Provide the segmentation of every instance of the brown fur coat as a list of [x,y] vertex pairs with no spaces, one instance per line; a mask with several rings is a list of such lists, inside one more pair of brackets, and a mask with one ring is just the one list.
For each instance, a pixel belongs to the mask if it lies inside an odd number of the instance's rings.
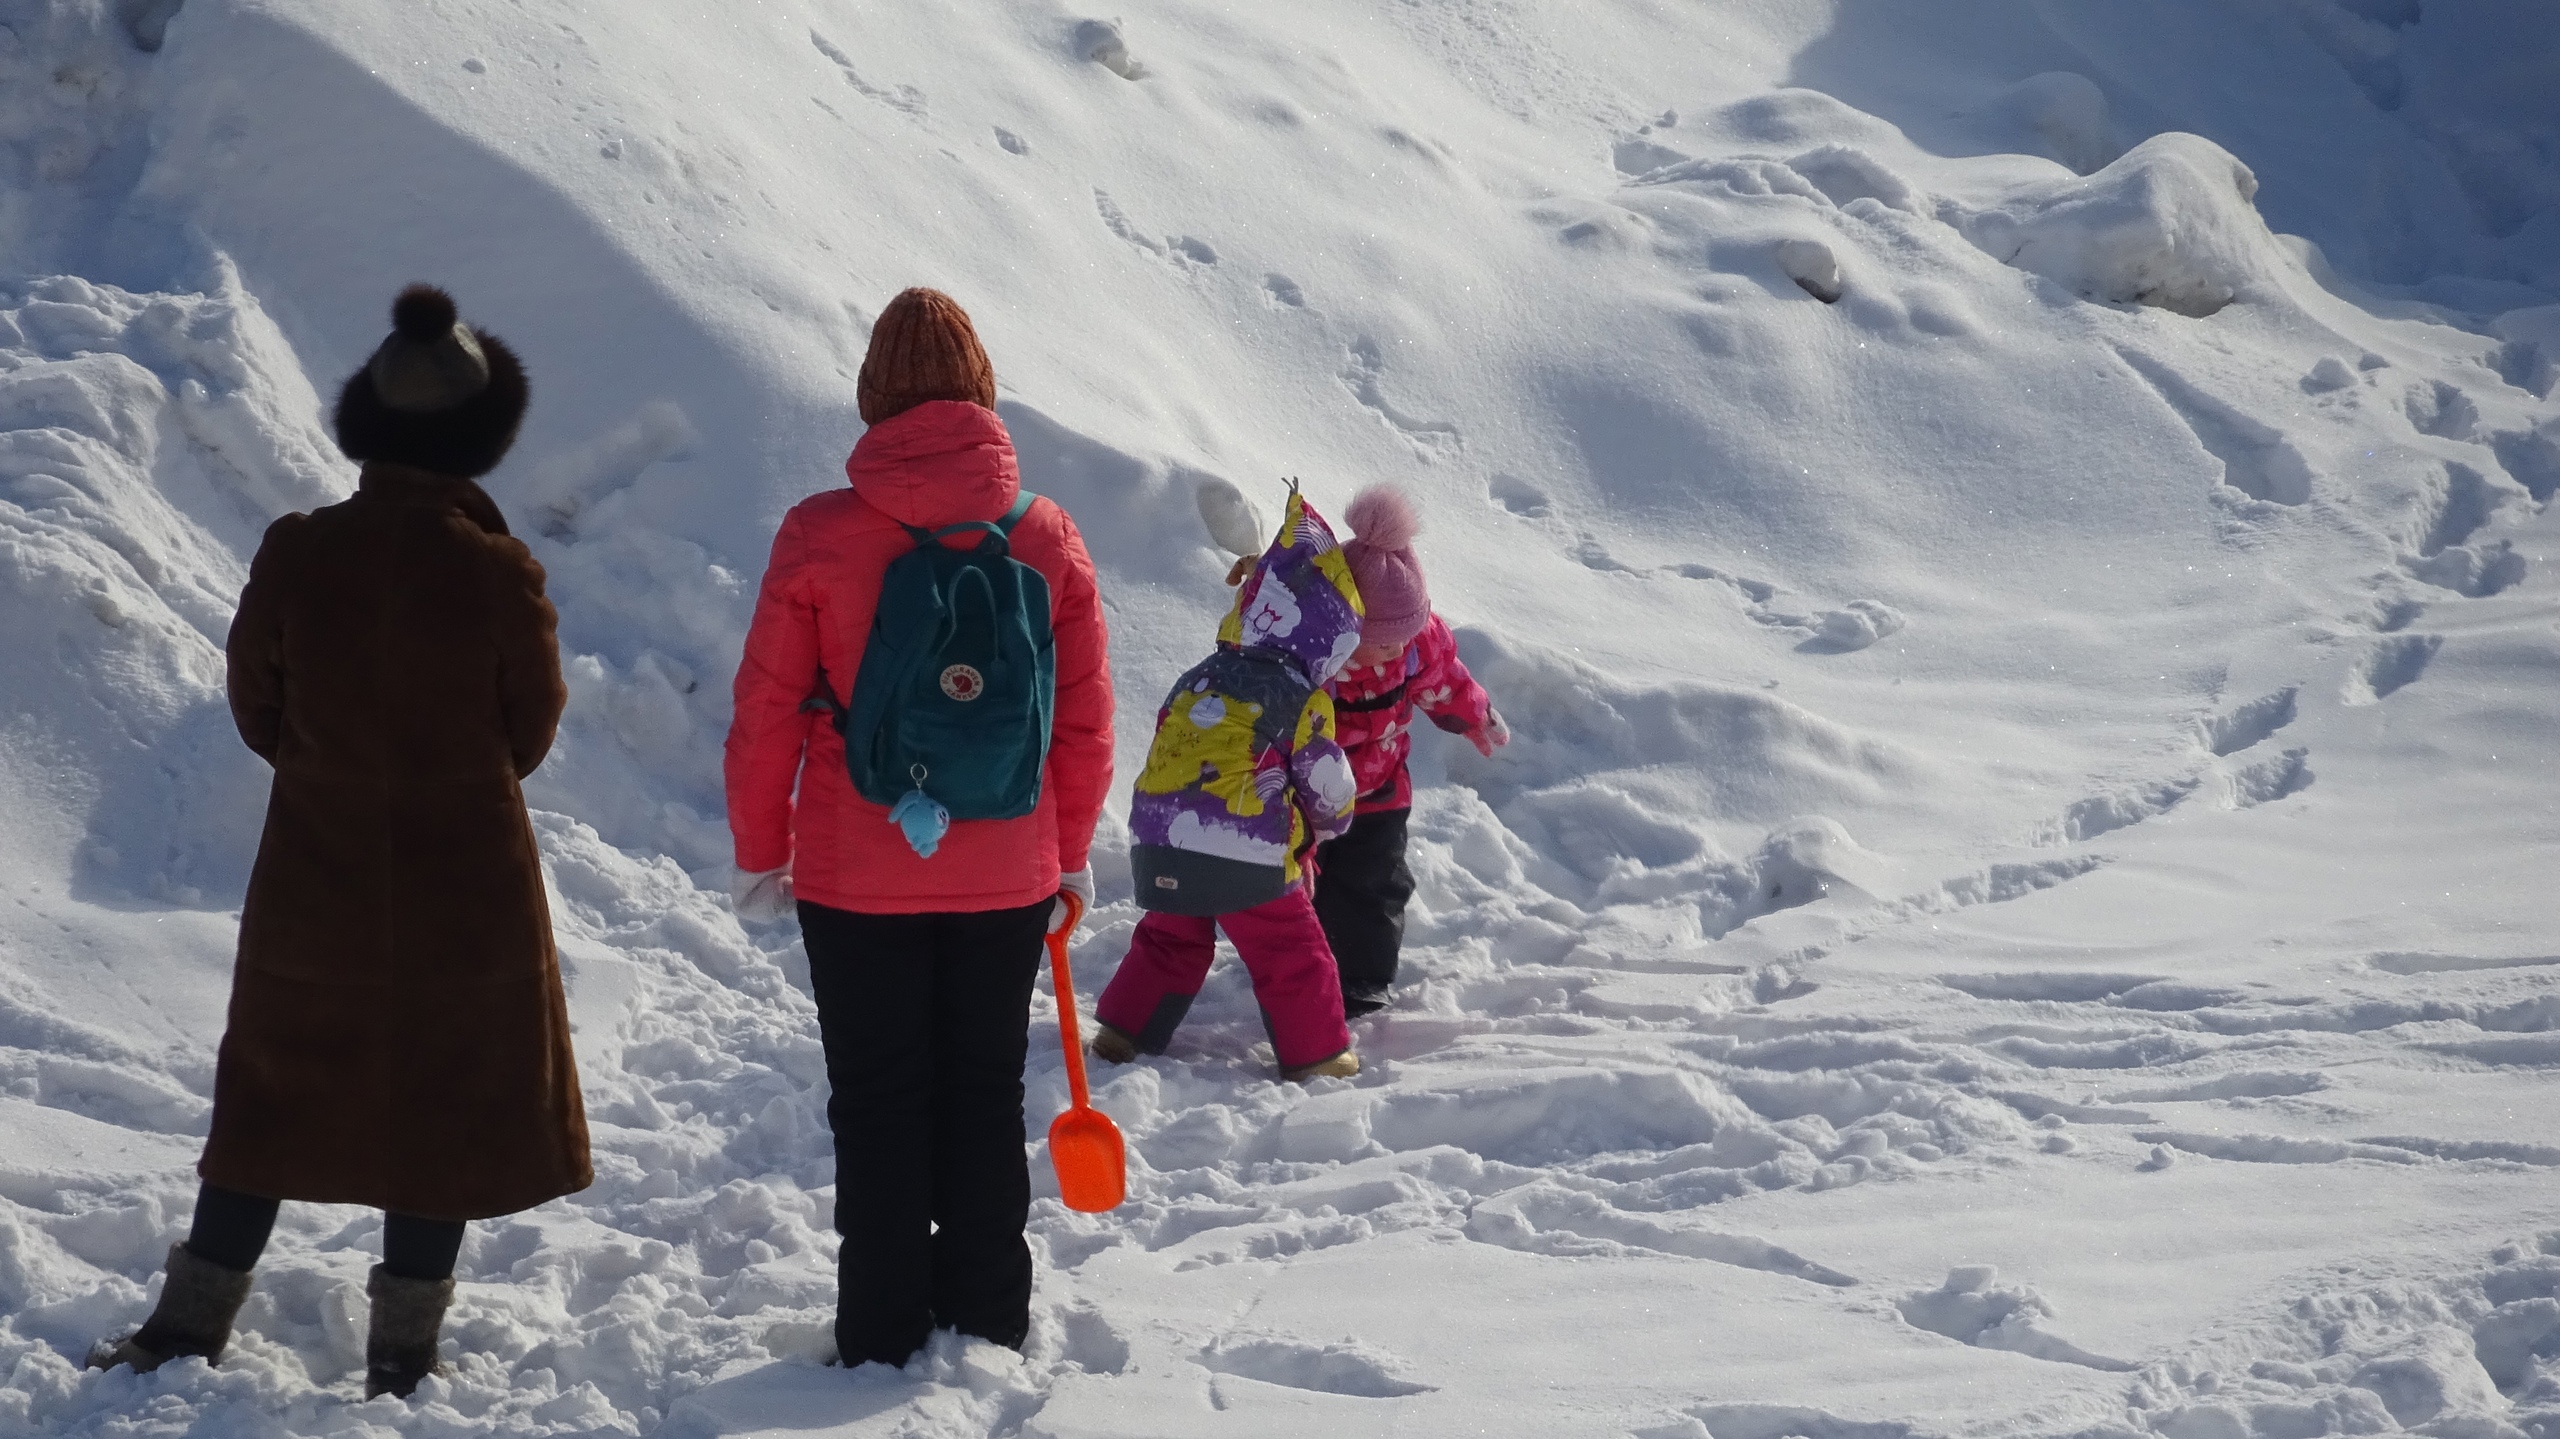
[[513,1212],[589,1185],[588,1139],[538,855],[518,783],[548,752],[565,699],[543,571],[474,483],[376,461],[348,501],[274,523],[259,549],[228,640],[230,704],[244,741],[276,767],[265,828],[248,892],[203,1177],[225,1188],[273,1198],[361,1204],[433,1219],[469,1219]]

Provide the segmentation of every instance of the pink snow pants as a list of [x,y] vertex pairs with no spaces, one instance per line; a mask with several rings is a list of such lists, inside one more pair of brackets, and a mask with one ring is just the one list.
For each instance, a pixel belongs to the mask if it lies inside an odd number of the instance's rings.
[[1097,1018],[1132,1037],[1141,1052],[1161,1053],[1200,989],[1214,960],[1216,933],[1223,928],[1246,966],[1281,1068],[1285,1071],[1323,1062],[1350,1048],[1336,965],[1306,889],[1300,887],[1264,905],[1211,918],[1149,912],[1139,921],[1130,949],[1097,1002]]

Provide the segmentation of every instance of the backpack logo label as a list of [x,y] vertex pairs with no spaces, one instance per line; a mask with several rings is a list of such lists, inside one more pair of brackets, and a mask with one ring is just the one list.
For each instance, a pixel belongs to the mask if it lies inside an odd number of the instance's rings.
[[976,668],[965,664],[954,664],[944,669],[939,676],[940,689],[950,699],[961,702],[973,702],[983,695],[985,688],[983,676]]
[[1168,890],[1174,890],[1179,888],[1180,882],[1178,878],[1170,876],[1157,876],[1154,881],[1157,888]]

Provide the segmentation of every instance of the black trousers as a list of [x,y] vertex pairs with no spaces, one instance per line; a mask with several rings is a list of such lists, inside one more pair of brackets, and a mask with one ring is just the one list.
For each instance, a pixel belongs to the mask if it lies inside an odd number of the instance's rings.
[[1023,1109],[1029,1010],[1052,900],[1026,907],[989,912],[892,915],[853,913],[802,901],[799,907],[831,1087],[828,1115],[837,1151],[836,1225],[841,1238],[837,1339],[842,1362],[904,1364],[943,1326],[1019,1349],[1027,1336],[1033,1265],[1024,1235],[1030,1198]]
[[[280,1201],[236,1192],[207,1183],[202,1185],[186,1245],[192,1254],[211,1263],[242,1272],[252,1271],[263,1252],[280,1211]],[[432,1282],[452,1277],[465,1229],[464,1221],[436,1220],[386,1212],[383,1238],[384,1268],[395,1276]]]
[[1408,808],[1360,813],[1344,836],[1319,846],[1315,908],[1337,962],[1346,1015],[1355,1016],[1385,1007],[1397,971],[1407,905],[1416,886],[1406,860]]

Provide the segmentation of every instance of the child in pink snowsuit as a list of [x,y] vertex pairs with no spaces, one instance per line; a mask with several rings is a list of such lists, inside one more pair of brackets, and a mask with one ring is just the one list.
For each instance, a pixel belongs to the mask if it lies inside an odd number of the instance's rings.
[[1418,710],[1444,731],[1460,734],[1487,756],[1510,739],[1507,727],[1458,656],[1451,630],[1433,611],[1411,543],[1419,529],[1418,518],[1401,492],[1379,485],[1358,495],[1344,514],[1356,536],[1343,547],[1365,603],[1360,645],[1349,665],[1330,685],[1341,743],[1349,756],[1358,789],[1356,816],[1348,831],[1318,848],[1315,908],[1337,962],[1346,1015],[1355,1016],[1385,1007],[1398,965],[1405,911],[1415,886],[1405,858],[1412,793],[1408,767],[1414,713]]
[[1308,853],[1349,829],[1357,788],[1350,763],[1334,738],[1333,706],[1324,688],[1360,643],[1361,611],[1348,562],[1322,519],[1293,492],[1279,534],[1243,582],[1214,654],[1181,676],[1160,711],[1157,733],[1131,809],[1132,865],[1141,918],[1127,955],[1098,1000],[1094,1054],[1113,1063],[1164,1050],[1206,978],[1222,928],[1247,966],[1284,1079],[1357,1073],[1334,964],[1304,880]]

